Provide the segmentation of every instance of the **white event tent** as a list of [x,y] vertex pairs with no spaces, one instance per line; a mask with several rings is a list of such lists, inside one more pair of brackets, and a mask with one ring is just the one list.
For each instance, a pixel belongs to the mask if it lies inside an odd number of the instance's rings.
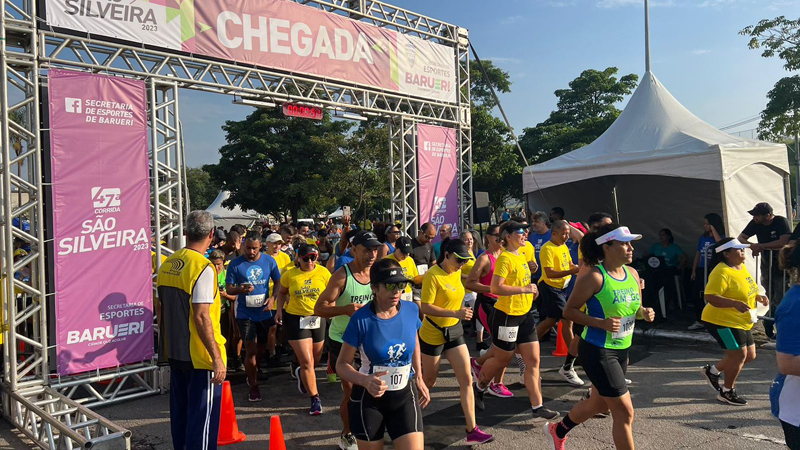
[[549,212],[554,205],[564,208],[568,219],[584,221],[594,211],[610,212],[634,232],[644,234],[644,239],[636,248],[637,257],[657,239],[660,228],[671,228],[678,243],[692,259],[702,227],[704,214],[715,212],[722,216],[729,236],[737,236],[750,220],[748,212],[757,202],[770,202],[777,215],[791,216],[787,206],[789,195],[789,164],[785,145],[739,138],[719,130],[697,118],[674,98],[652,73],[648,71],[620,116],[606,132],[589,145],[546,162],[524,168],[523,187],[529,210]]
[[247,227],[251,226],[255,222],[263,217],[253,210],[244,211],[237,205],[232,209],[228,209],[221,204],[230,197],[230,191],[220,191],[217,197],[206,210],[214,216],[216,227],[223,227],[226,231],[236,224],[241,224]]

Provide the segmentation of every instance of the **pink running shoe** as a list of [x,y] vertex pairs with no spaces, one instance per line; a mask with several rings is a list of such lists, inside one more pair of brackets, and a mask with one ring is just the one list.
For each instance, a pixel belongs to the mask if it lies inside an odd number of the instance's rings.
[[548,423],[550,422],[544,424],[544,430],[545,434],[548,438],[551,450],[564,450],[567,438],[566,436],[562,439],[557,436],[556,431],[557,423]]
[[494,396],[502,398],[510,398],[515,395],[509,390],[507,388],[504,384],[491,382],[489,386],[489,393]]
[[470,358],[470,362],[471,370],[473,377],[473,378],[476,382],[479,380],[482,367],[482,366],[478,364],[476,358]]
[[467,445],[477,445],[486,443],[490,442],[494,439],[492,435],[484,432],[477,427],[476,425],[472,431],[467,433],[466,441]]

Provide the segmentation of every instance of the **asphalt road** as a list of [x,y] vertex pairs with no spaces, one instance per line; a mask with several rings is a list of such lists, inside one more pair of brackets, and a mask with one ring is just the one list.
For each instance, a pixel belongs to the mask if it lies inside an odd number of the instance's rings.
[[[700,376],[699,367],[721,356],[716,347],[710,345],[692,346],[669,342],[658,343],[639,338],[632,350],[628,377],[634,381],[631,387],[635,409],[634,438],[639,449],[680,449],[707,448],[771,450],[784,448],[782,429],[769,411],[768,389],[776,371],[774,350],[759,350],[757,359],[743,370],[736,390],[750,402],[746,407],[729,406],[716,400],[716,395]],[[295,381],[285,369],[276,369],[269,380],[261,383],[263,402],[249,404],[243,374],[234,374],[232,378],[234,399],[239,427],[247,436],[247,441],[228,448],[245,450],[268,449],[270,415],[280,414],[288,448],[335,449],[338,441],[340,423],[337,406],[341,393],[339,385],[325,382],[323,367],[317,370],[324,414],[315,418],[308,415],[308,400],[297,392]],[[505,383],[516,394],[511,400],[486,396],[486,410],[478,415],[479,426],[496,436],[495,442],[484,445],[483,449],[540,449],[548,448],[540,425],[533,425],[524,388],[513,364]],[[156,396],[98,409],[99,413],[133,431],[133,448],[142,450],[171,449],[169,427],[169,397]],[[464,447],[464,423],[458,399],[458,388],[449,365],[443,363],[437,386],[432,391],[432,404],[424,412],[426,450]],[[546,342],[543,346],[543,387],[546,405],[565,414],[584,392],[566,385],[557,374],[558,360],[550,355],[554,344]],[[592,420],[574,429],[569,435],[568,448],[591,449],[613,449],[610,418]],[[6,422],[0,422],[0,449],[32,448],[18,437]]]

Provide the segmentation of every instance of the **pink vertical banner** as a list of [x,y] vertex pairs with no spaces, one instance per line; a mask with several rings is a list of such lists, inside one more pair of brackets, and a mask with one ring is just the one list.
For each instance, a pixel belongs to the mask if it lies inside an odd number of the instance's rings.
[[[458,163],[458,149],[455,129],[429,125],[417,124],[417,131],[419,214],[420,225],[426,222],[432,222],[438,228],[445,224],[453,225],[453,237],[458,237],[459,228]],[[439,240],[438,235],[434,242]]]
[[55,285],[57,366],[58,374],[65,375],[148,360],[154,354],[153,316],[150,241],[150,202],[145,85],[143,81],[54,69],[48,73],[52,172],[53,218],[55,249],[54,278]]

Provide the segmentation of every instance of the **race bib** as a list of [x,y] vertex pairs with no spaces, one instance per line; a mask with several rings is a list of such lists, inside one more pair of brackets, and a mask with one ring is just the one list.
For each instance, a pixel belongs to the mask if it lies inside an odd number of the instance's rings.
[[413,294],[410,292],[403,292],[401,295],[401,300],[404,301],[413,301]]
[[620,324],[620,328],[618,332],[612,333],[612,339],[621,339],[629,336],[633,334],[635,323],[635,315],[625,317],[621,318]]
[[497,338],[503,341],[508,342],[514,343],[517,339],[519,327],[518,326],[512,327],[500,326],[499,329]]
[[410,377],[411,364],[398,367],[376,366],[374,368],[374,373],[378,373],[386,371],[389,373],[379,378],[386,383],[388,391],[396,391],[404,389],[407,385]]
[[428,265],[424,264],[420,265],[417,265],[418,274],[420,275],[420,276],[425,274],[426,273],[428,269]]
[[245,297],[246,301],[246,306],[251,308],[256,307],[260,307],[264,305],[266,297],[266,294],[260,294],[258,295],[248,295]]
[[303,317],[300,317],[299,325],[300,329],[307,330],[311,330],[320,328],[320,324],[321,320],[318,316],[307,316]]
[[758,316],[757,309],[755,308],[749,310],[750,314],[751,323],[755,323],[754,324],[758,322]]

